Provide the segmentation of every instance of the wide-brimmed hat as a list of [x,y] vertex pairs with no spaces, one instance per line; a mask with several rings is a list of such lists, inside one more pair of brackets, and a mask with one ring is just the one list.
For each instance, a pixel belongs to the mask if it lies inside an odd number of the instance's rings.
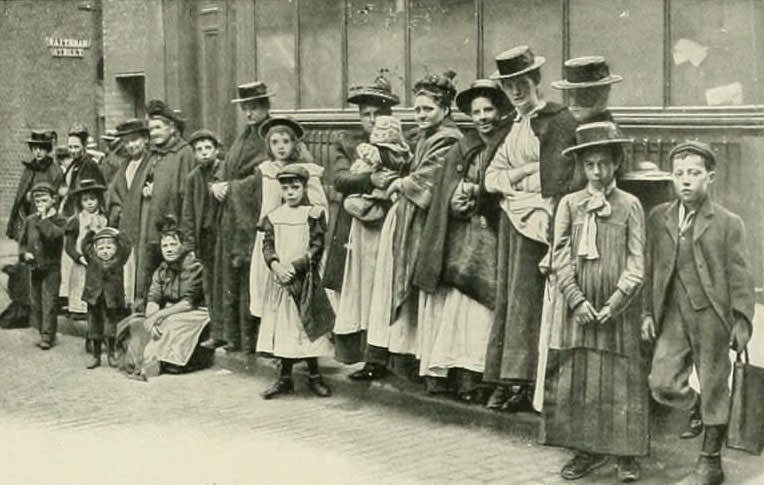
[[347,100],[348,103],[359,105],[384,106],[394,106],[400,103],[399,97],[393,93],[390,83],[383,73],[380,73],[371,85],[367,86],[355,86],[350,88]]
[[603,56],[588,56],[566,60],[563,67],[564,75],[564,79],[552,82],[551,86],[556,89],[574,89],[608,85],[620,82],[623,80],[622,76],[615,74],[611,74],[608,63]]
[[521,45],[505,51],[497,56],[495,60],[498,70],[489,77],[492,79],[506,79],[516,77],[538,69],[546,62],[546,58],[541,56],[535,56],[531,50],[527,45]]
[[294,132],[297,139],[301,139],[304,135],[304,131],[301,125],[294,119],[287,117],[271,117],[262,122],[259,128],[259,133],[261,137],[265,138],[270,129],[276,126],[287,126]]
[[642,161],[636,163],[633,170],[625,173],[619,177],[622,181],[645,182],[666,182],[674,180],[671,173],[659,169],[659,167],[654,163],[650,161]]
[[118,133],[116,129],[107,129],[104,134],[100,135],[100,139],[105,140],[103,141],[111,142],[117,140],[119,137]]
[[310,175],[307,169],[302,166],[298,164],[289,164],[280,170],[276,175],[277,180],[282,181],[286,180],[297,179],[307,182],[309,179]]
[[243,103],[254,100],[272,97],[276,93],[269,93],[267,86],[263,81],[254,81],[237,86],[237,91],[238,97],[230,101],[233,103]]
[[188,143],[193,146],[194,143],[200,140],[207,139],[212,140],[218,148],[221,144],[219,139],[215,133],[210,130],[206,129],[201,129],[192,133],[188,139]]
[[691,152],[699,155],[703,157],[707,160],[714,166],[716,165],[716,155],[709,144],[695,140],[688,140],[676,145],[669,153],[668,158],[670,161],[677,153],[684,152]]
[[488,79],[479,79],[472,82],[470,87],[458,93],[455,102],[460,111],[468,115],[471,113],[471,103],[475,98],[480,96],[487,97],[494,103],[500,112],[505,112],[510,110],[512,105],[506,94],[495,81]]
[[50,130],[33,130],[30,135],[30,136],[26,141],[28,145],[47,146],[50,151],[53,147],[53,142],[54,136]]
[[75,196],[84,192],[91,192],[102,193],[106,191],[106,187],[94,179],[79,179],[68,193],[69,197]]
[[30,194],[34,195],[34,193],[41,192],[46,192],[55,197],[57,196],[57,191],[51,183],[44,181],[39,181],[33,185],[30,191]]
[[164,101],[155,99],[154,100],[150,100],[146,107],[146,113],[149,118],[160,117],[172,122],[178,128],[182,131],[182,129],[185,125],[185,121],[180,117],[179,112],[170,108]]
[[115,133],[117,137],[123,137],[130,134],[137,133],[142,133],[148,137],[149,131],[145,121],[141,119],[129,119],[117,125]]
[[609,121],[582,124],[576,128],[576,145],[568,148],[562,151],[562,156],[569,157],[579,151],[591,147],[628,143],[632,143],[633,139],[625,138],[617,124]]

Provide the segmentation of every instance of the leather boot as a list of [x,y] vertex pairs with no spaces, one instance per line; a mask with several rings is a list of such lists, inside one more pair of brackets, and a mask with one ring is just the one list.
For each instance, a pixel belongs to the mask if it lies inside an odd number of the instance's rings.
[[264,399],[268,400],[282,394],[292,393],[294,390],[294,385],[292,379],[282,377],[271,386],[271,387],[264,391],[261,395]]
[[700,435],[703,430],[703,425],[700,408],[700,399],[693,408],[689,416],[688,426],[680,435],[680,439],[691,439],[696,437]]
[[706,425],[705,428],[703,447],[693,472],[686,482],[695,485],[718,485],[723,483],[725,478],[721,461],[721,450],[726,434],[726,425]]
[[87,366],[87,369],[95,369],[101,365],[101,348],[102,344],[101,340],[97,339],[93,339],[92,342],[93,348],[93,352],[92,357],[90,362]]
[[308,388],[316,395],[320,397],[329,397],[332,395],[331,390],[323,381],[320,375],[314,376],[308,376]]
[[106,341],[107,355],[107,359],[109,367],[118,367],[118,358],[116,346],[115,341],[115,337],[107,337]]

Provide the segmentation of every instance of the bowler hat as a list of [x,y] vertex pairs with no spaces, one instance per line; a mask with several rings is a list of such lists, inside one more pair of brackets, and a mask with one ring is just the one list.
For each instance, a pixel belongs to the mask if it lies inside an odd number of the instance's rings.
[[269,93],[266,84],[260,80],[248,83],[242,84],[237,87],[238,97],[230,101],[233,103],[243,103],[254,100],[268,98],[274,96],[274,93]]
[[200,140],[208,139],[213,141],[215,145],[219,147],[221,143],[218,137],[210,130],[205,129],[201,129],[192,133],[188,139],[188,143],[193,146],[194,143]]
[[556,89],[570,89],[583,88],[608,85],[620,82],[623,80],[622,76],[610,73],[609,66],[604,57],[600,56],[587,56],[567,60],[564,64],[564,79],[552,82],[551,86]]
[[576,140],[577,144],[562,151],[563,156],[568,157],[577,152],[583,149],[596,146],[601,146],[628,143],[634,141],[623,136],[617,124],[609,121],[582,124],[578,126],[576,130]]
[[33,185],[30,191],[32,195],[38,192],[47,192],[55,198],[57,194],[56,190],[53,185],[48,182],[43,181],[39,181]]
[[75,195],[80,194],[84,192],[92,192],[103,193],[107,188],[94,179],[78,179],[75,183],[74,187],[69,191],[68,195],[72,197]]
[[272,117],[265,120],[261,125],[259,129],[259,133],[261,137],[265,138],[270,129],[276,126],[288,126],[293,132],[298,140],[302,138],[304,134],[304,130],[298,122],[291,118],[287,117]]
[[487,97],[492,100],[499,112],[506,112],[510,110],[511,104],[507,96],[495,81],[488,79],[479,79],[471,83],[470,87],[458,93],[456,97],[456,104],[460,111],[468,115],[471,115],[471,104],[474,99],[481,96]]
[[72,125],[67,134],[70,136],[75,136],[81,140],[84,145],[87,140],[89,133],[88,129],[83,123],[77,122]]
[[113,239],[117,240],[120,233],[116,228],[106,226],[108,227],[103,228],[96,232],[96,233],[93,237],[94,242],[99,240],[106,239]]
[[716,157],[710,146],[706,143],[694,140],[687,140],[675,146],[670,152],[668,157],[670,161],[678,154],[684,152],[692,152],[705,158],[711,166],[716,166]]
[[146,113],[149,118],[160,117],[170,121],[180,130],[186,125],[184,121],[175,110],[171,109],[164,101],[155,99],[150,101],[146,107]]
[[492,79],[506,79],[516,77],[538,69],[546,62],[546,58],[539,56],[535,56],[531,50],[527,45],[521,45],[508,50],[498,55],[495,59],[498,70],[489,77]]
[[375,79],[373,83],[368,86],[357,86],[349,88],[349,94],[347,99],[348,103],[359,105],[384,106],[394,106],[400,103],[399,97],[392,93],[392,89],[390,83],[382,71]]
[[148,136],[149,132],[145,121],[141,119],[130,119],[121,123],[116,126],[116,137],[123,137],[135,133],[141,133]]
[[52,132],[49,130],[33,130],[30,135],[30,137],[26,141],[30,146],[34,145],[39,146],[47,146],[50,151],[53,147],[53,141],[54,137]]
[[307,182],[310,176],[307,169],[298,164],[288,164],[277,173],[276,177],[279,181],[283,181],[293,179],[298,179]]

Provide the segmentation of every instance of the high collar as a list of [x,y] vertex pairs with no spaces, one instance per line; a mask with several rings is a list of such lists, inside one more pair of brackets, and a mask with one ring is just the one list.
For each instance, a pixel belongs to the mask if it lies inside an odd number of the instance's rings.
[[531,119],[535,117],[545,109],[548,103],[544,100],[539,100],[539,102],[535,105],[533,109],[527,113],[523,114],[516,110],[515,111],[515,116],[514,121],[517,122],[521,121],[523,119]]

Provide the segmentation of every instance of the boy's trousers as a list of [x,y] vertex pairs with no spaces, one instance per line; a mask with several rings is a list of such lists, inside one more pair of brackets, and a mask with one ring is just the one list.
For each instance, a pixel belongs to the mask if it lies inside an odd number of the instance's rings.
[[57,331],[58,296],[61,279],[60,267],[49,267],[47,268],[33,268],[30,273],[30,317],[29,322],[32,327],[39,329],[42,340],[49,343],[54,343]]
[[676,276],[667,296],[665,316],[659,326],[660,332],[657,338],[649,381],[653,396],[659,403],[689,411],[700,397],[689,385],[688,380],[694,364],[697,370],[702,395],[701,404],[701,415],[705,425],[727,425],[730,402],[728,380],[731,370],[729,354],[729,333],[711,305],[695,311],[684,288]]
[[122,309],[107,308],[103,294],[98,299],[95,305],[89,305],[88,310],[88,338],[95,340],[102,340],[105,338],[115,337],[116,331],[116,327],[122,313]]

